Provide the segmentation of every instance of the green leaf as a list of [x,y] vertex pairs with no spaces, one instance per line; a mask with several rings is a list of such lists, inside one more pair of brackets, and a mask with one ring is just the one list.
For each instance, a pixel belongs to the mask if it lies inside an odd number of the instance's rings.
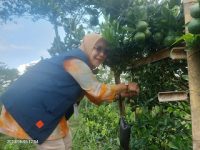
[[173,149],[178,149],[176,150],[180,149],[178,147],[173,144],[175,143],[170,142],[169,141],[168,146]]
[[188,75],[182,75],[182,77],[184,80],[189,81]]
[[178,17],[178,16],[180,13],[180,6],[176,5],[171,9],[171,10],[174,17]]

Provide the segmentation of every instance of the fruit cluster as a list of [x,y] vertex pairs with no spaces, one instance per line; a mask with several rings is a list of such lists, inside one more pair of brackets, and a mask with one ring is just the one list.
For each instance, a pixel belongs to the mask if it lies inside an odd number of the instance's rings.
[[199,3],[195,3],[197,4],[192,5],[190,9],[190,14],[192,18],[193,19],[189,22],[188,27],[188,31],[193,34],[200,34],[200,7]]
[[144,21],[139,21],[136,26],[137,32],[134,37],[134,40],[137,42],[144,42],[146,38],[150,37],[151,33],[148,28],[148,23]]

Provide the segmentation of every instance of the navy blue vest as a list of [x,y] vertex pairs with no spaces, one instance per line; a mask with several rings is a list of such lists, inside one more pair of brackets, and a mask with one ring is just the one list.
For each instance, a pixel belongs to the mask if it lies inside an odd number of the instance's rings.
[[67,118],[69,118],[73,112],[73,105],[81,95],[83,91],[78,83],[74,80],[72,76],[64,70],[63,64],[64,60],[72,58],[77,58],[89,65],[88,59],[84,52],[79,49],[75,49],[64,54],[47,59],[41,61],[31,68],[24,74],[15,81],[1,97],[2,102],[7,110],[32,139],[38,140],[39,144],[43,143],[48,137],[52,132],[58,124],[61,118],[66,114]]

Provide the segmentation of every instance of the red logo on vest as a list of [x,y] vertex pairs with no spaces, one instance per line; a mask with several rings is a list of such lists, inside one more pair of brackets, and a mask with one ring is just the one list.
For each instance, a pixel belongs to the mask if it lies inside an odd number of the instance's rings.
[[44,124],[42,120],[38,120],[40,121],[36,122],[36,126],[39,128],[41,128],[45,125]]

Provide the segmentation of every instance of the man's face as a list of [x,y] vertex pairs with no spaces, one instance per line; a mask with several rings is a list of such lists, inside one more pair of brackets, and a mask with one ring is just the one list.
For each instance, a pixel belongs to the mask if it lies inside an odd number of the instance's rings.
[[99,39],[93,48],[92,52],[89,58],[90,60],[90,62],[94,68],[98,67],[99,65],[103,63],[107,56],[107,45],[105,41],[101,39],[100,40]]

